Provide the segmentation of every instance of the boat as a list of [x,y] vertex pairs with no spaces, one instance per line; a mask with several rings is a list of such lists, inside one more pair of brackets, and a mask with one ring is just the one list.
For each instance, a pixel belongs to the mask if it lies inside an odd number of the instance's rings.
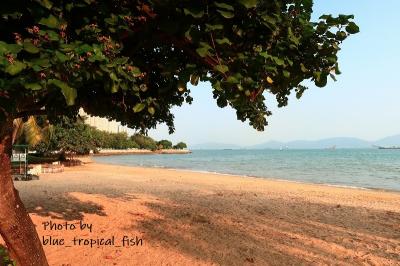
[[400,146],[393,146],[387,147],[381,146],[377,146],[378,149],[400,149]]

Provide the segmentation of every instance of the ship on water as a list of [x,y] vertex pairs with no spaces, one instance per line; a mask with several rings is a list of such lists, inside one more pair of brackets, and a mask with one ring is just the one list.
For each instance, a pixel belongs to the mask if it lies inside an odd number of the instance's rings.
[[400,149],[400,146],[385,146],[387,147],[383,146],[374,146],[377,147],[379,149]]

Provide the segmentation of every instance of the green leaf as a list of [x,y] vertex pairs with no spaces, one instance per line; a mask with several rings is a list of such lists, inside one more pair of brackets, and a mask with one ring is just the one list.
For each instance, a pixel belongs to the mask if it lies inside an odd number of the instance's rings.
[[115,93],[119,91],[119,84],[116,82],[114,82],[111,87],[111,93]]
[[217,10],[222,16],[228,19],[230,19],[234,17],[234,13],[228,11],[222,10]]
[[308,71],[309,70],[305,67],[303,63],[300,64],[301,69],[302,73],[303,71],[304,73]]
[[288,28],[288,34],[289,38],[295,45],[299,45],[300,41],[299,40],[294,34],[291,28]]
[[51,66],[50,62],[48,58],[36,58],[31,61],[33,65],[32,67],[37,66],[43,67],[44,68],[49,67]]
[[55,16],[51,15],[47,18],[42,18],[39,22],[39,24],[44,25],[50,28],[58,29],[60,25],[60,23],[58,19]]
[[225,3],[221,3],[215,2],[214,3],[217,7],[231,11],[234,11],[234,7],[231,5]]
[[0,55],[4,54],[8,52],[7,45],[8,47],[8,44],[2,41],[0,41]]
[[186,8],[184,8],[184,14],[186,15],[190,15],[195,18],[200,18],[204,16],[204,12],[203,10],[197,11],[190,10]]
[[64,62],[68,60],[69,58],[69,57],[62,53],[58,51],[55,52],[55,53],[58,60],[63,63]]
[[27,65],[25,63],[18,61],[14,61],[14,63],[13,64],[9,64],[5,69],[5,72],[11,75],[15,75],[19,73],[24,69],[25,69]]
[[224,65],[217,65],[213,67],[215,68],[214,69],[222,73],[225,73],[229,71],[229,70],[228,66]]
[[153,107],[148,107],[148,112],[153,116],[155,113],[155,108]]
[[53,5],[53,3],[51,1],[47,0],[41,0],[39,1],[38,1],[41,5],[48,9],[51,9]]
[[84,53],[91,52],[93,49],[93,47],[87,44],[83,44],[83,45],[76,47],[75,50],[78,54],[82,54]]
[[9,44],[2,41],[0,41],[0,55],[10,53],[15,54],[19,53],[22,49],[23,48],[19,45],[15,44]]
[[284,65],[284,60],[277,57],[273,57],[273,59],[277,65],[281,66]]
[[336,34],[336,38],[340,41],[344,41],[345,40],[347,36],[346,32],[342,31],[338,31]]
[[220,24],[213,25],[209,24],[206,24],[206,31],[210,31],[221,30],[225,27],[224,26]]
[[359,32],[360,30],[358,26],[353,22],[350,22],[346,27],[346,31],[351,34],[355,34]]
[[222,38],[224,39],[216,39],[216,42],[221,45],[226,44],[230,45],[232,44],[230,40],[226,38]]
[[289,71],[285,70],[284,69],[283,74],[285,78],[290,78],[290,74],[291,75]]
[[133,107],[133,111],[136,113],[140,112],[145,108],[145,104],[143,103],[139,103],[137,104]]
[[257,6],[258,1],[256,0],[239,0],[239,4],[240,3],[246,7],[247,9],[254,8]]
[[319,87],[325,87],[327,83],[327,74],[319,72],[315,72],[314,74],[315,80],[315,85]]
[[336,75],[340,75],[341,73],[340,68],[339,70],[339,65],[337,62],[335,65],[335,73]]
[[59,36],[55,31],[51,30],[45,30],[47,31],[43,31],[48,34],[50,40],[53,41],[57,41],[59,40]]
[[229,83],[235,83],[235,84],[239,83],[239,81],[236,77],[232,76],[229,76],[226,81]]
[[24,46],[24,50],[30,53],[35,54],[39,52],[40,51],[39,48],[38,48],[34,45],[33,44],[28,38],[26,41],[25,39],[23,46]]
[[49,79],[47,83],[52,84],[60,88],[62,93],[63,94],[67,104],[68,106],[74,105],[76,97],[77,97],[77,93],[76,89],[73,88],[69,86],[69,85],[62,81],[57,79]]
[[209,55],[210,55],[209,50],[211,48],[205,47],[200,48],[196,49],[196,51],[201,57],[205,57]]
[[24,87],[27,89],[32,90],[41,90],[42,88],[42,86],[38,83],[27,83],[25,85],[24,83]]
[[137,67],[133,67],[131,73],[136,77],[140,76],[142,74],[139,68]]
[[218,90],[216,91],[221,91],[224,89],[222,89],[220,81],[218,81],[214,84],[212,84],[213,89]]
[[111,80],[115,81],[119,81],[119,80],[115,73],[113,72],[112,71],[109,75],[111,79]]

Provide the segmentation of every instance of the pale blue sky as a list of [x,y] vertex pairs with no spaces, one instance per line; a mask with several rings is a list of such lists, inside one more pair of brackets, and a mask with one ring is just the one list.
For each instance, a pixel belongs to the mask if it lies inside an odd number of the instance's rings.
[[391,135],[400,134],[400,88],[399,84],[400,46],[400,1],[396,0],[337,0],[333,1],[325,0],[314,0],[314,16],[318,17],[322,14],[354,14],[356,23],[360,26],[361,32],[345,41],[339,56],[342,74],[338,78],[337,82],[330,81],[327,87],[322,89],[311,86],[301,99],[291,98],[287,107],[277,108],[273,97],[267,98],[267,102],[273,114],[269,119],[270,124],[264,132],[257,132],[246,123],[242,123],[236,119],[235,111],[230,108],[218,108],[212,96],[212,91],[210,85],[205,83],[191,89],[194,100],[193,104],[174,109],[176,130],[173,135],[169,135],[165,126],[160,125],[158,129],[150,131],[149,135],[157,139],[168,138],[175,142],[182,140],[190,145],[208,142],[231,143],[241,145],[250,145],[273,140],[317,139],[331,137],[349,136],[372,140]]

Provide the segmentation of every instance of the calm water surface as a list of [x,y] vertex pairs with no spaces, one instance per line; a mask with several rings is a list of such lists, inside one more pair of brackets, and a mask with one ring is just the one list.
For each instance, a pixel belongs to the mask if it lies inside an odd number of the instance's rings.
[[129,155],[98,157],[93,158],[97,162],[131,166],[159,167],[192,170],[270,178],[276,178],[303,182],[334,185],[395,190],[400,191],[400,150],[358,149],[339,149],[335,150],[209,150],[194,150],[192,154],[184,155]]

